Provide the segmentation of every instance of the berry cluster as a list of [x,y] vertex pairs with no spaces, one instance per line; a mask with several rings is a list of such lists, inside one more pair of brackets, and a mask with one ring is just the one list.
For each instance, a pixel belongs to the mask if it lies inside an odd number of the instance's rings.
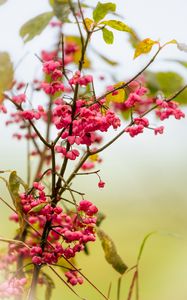
[[[53,264],[57,264],[59,259],[63,256],[67,259],[74,257],[76,253],[84,250],[86,244],[91,241],[95,242],[95,233],[96,215],[98,211],[97,207],[87,200],[81,200],[75,211],[71,211],[71,213],[65,213],[62,208],[58,205],[54,207],[49,201],[45,193],[45,188],[40,182],[34,182],[32,190],[32,193],[24,193],[20,195],[23,211],[29,222],[31,224],[37,228],[37,232],[30,232],[27,237],[27,243],[28,247],[20,246],[12,243],[9,247],[9,256],[1,262],[1,268],[7,268],[7,264],[11,264],[17,260],[17,258],[20,254],[26,259],[31,259],[32,263],[38,265]],[[40,243],[43,227],[44,228],[46,221],[50,221],[50,229],[46,245],[43,247]],[[82,283],[82,278],[78,277],[76,272],[70,270],[65,274],[71,284]],[[19,218],[15,213],[11,218],[11,219],[18,222]]]

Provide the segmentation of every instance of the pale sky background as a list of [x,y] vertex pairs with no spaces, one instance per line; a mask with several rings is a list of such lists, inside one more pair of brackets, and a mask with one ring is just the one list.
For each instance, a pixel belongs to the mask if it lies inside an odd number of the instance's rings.
[[[106,189],[97,192],[97,179],[92,177],[89,185],[83,178],[78,184],[80,188],[86,192],[90,200],[95,201],[106,213],[108,217],[103,227],[110,230],[112,236],[119,248],[120,253],[133,265],[140,242],[146,233],[153,230],[159,230],[175,233],[183,237],[178,241],[162,238],[152,239],[148,246],[143,268],[146,278],[150,288],[145,287],[142,300],[187,300],[187,294],[186,280],[187,274],[187,243],[186,239],[187,231],[187,192],[186,188],[187,176],[187,161],[186,157],[187,149],[187,123],[186,119],[178,121],[172,119],[165,122],[165,135],[155,137],[150,131],[134,139],[125,136],[102,155],[104,159],[101,172],[102,178],[106,183]],[[120,14],[124,15],[126,23],[136,29],[138,34],[143,38],[160,39],[162,43],[174,39],[187,45],[187,23],[186,19],[187,5],[187,0],[129,0],[123,1],[115,0]],[[30,79],[34,73],[33,64],[39,65],[33,53],[39,53],[43,46],[50,44],[50,32],[46,30],[42,35],[30,42],[25,47],[18,34],[20,26],[29,19],[50,9],[47,0],[9,0],[7,4],[0,7],[0,51],[10,51],[13,61],[18,62],[24,53],[29,53],[22,66],[18,69],[17,74],[20,79]],[[133,75],[149,60],[150,56],[132,61],[133,51],[128,45],[126,33],[117,33],[114,46],[106,46],[98,33],[93,41],[93,45],[113,59],[120,61],[120,67],[117,72],[117,77],[123,80]],[[5,130],[1,121],[0,128],[1,150],[1,169],[16,168],[22,176],[26,172],[24,167],[25,160],[24,156],[25,146],[11,139],[11,129]],[[175,58],[187,61],[187,53],[181,52],[171,45],[161,54],[156,63],[152,66],[152,70],[177,70],[187,78],[187,71],[174,63],[163,61],[168,58]],[[96,266],[92,266],[93,270],[93,276],[97,282]],[[97,1],[86,1],[94,5]],[[107,278],[113,275],[108,271]],[[9,213],[5,212],[3,221]],[[145,286],[145,282],[141,283]]]
[[[40,67],[40,63],[35,56],[35,53],[40,54],[42,47],[48,47],[52,44],[51,39],[51,34],[49,30],[45,30],[44,33],[30,42],[24,45],[18,33],[21,25],[29,19],[41,13],[51,9],[47,1],[31,0],[33,1],[23,0],[9,0],[6,4],[0,7],[0,51],[8,51],[11,55],[13,61],[17,64],[23,55],[26,55],[24,62],[17,70],[17,75],[20,80],[29,80],[36,72]],[[159,0],[155,1],[149,0],[128,0],[124,1],[116,0],[117,8],[117,12],[124,16],[127,24],[135,29],[142,39],[149,37],[153,39],[160,39],[161,43],[174,39],[183,43],[187,43],[186,20],[187,0],[165,0],[163,1]],[[94,47],[111,58],[120,62],[120,66],[116,72],[116,77],[120,80],[126,79],[135,74],[150,58],[151,54],[133,61],[133,51],[127,42],[128,34],[115,32],[116,36],[114,45],[107,46],[102,40],[100,33],[96,34],[93,40]],[[157,61],[151,66],[152,70],[177,70],[187,78],[186,69],[171,62],[164,61],[165,59],[172,58],[182,59],[187,61],[187,53],[179,51],[175,46],[171,45],[161,53]],[[167,138],[167,134],[171,133],[187,121],[183,119],[181,122],[173,121],[171,126],[167,126],[166,136],[157,138],[158,143]],[[107,66],[99,62],[99,68],[103,68],[103,71],[110,70]],[[94,0],[86,2],[94,6],[98,2]],[[180,128],[175,137],[180,138],[182,134]],[[145,137],[139,137],[135,140],[145,141]],[[74,24],[71,29],[74,33]],[[122,147],[119,144],[113,147]],[[4,131],[1,130],[0,135],[2,135]],[[34,64],[37,67],[33,68]]]
[[[121,15],[124,15],[126,23],[136,29],[138,34],[143,38],[150,37],[153,39],[159,39],[163,42],[168,41],[174,38],[180,42],[187,42],[187,35],[185,31],[186,26],[186,12],[187,4],[186,0],[162,0],[155,1],[151,0],[128,0],[124,1],[116,0],[117,10]],[[0,36],[1,40],[0,49],[10,51],[15,62],[17,61],[22,57],[23,53],[31,52],[31,56],[39,51],[43,46],[43,41],[45,44],[49,43],[50,37],[49,32],[45,31],[43,35],[24,46],[20,37],[18,38],[19,29],[24,22],[40,13],[51,10],[47,0],[43,1],[35,0],[30,1],[26,0],[9,0],[7,4],[1,6],[0,13]],[[124,66],[124,76],[129,76],[134,70],[138,69],[142,61],[141,59],[133,62],[129,59],[132,58],[132,51],[130,51],[128,46],[125,42],[127,35],[123,33],[117,33],[116,43],[112,46],[106,46],[100,39],[100,33],[98,33],[95,38],[96,42],[95,45],[105,53],[106,52],[114,58],[117,58]],[[170,56],[186,59],[187,54],[178,52],[175,46],[170,46],[162,55],[163,58]],[[94,6],[98,1],[93,0],[86,2]]]

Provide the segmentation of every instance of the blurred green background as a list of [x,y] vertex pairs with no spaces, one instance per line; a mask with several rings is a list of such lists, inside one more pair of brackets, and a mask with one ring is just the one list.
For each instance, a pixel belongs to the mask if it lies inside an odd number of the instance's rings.
[[[93,176],[82,177],[73,185],[81,191],[85,192],[88,199],[97,204],[101,211],[105,213],[107,217],[102,227],[112,238],[116,245],[119,253],[129,267],[134,265],[141,242],[147,233],[153,231],[158,231],[158,234],[153,235],[146,244],[140,266],[140,300],[167,300],[186,299],[187,295],[186,277],[187,273],[187,221],[186,214],[187,210],[186,171],[187,164],[186,159],[187,148],[186,137],[186,120],[178,121],[168,121],[165,135],[156,137],[150,132],[135,139],[131,139],[126,136],[122,137],[120,141],[109,150],[102,154],[104,162],[101,166],[101,175],[106,184],[105,189],[99,190],[97,186],[97,178]],[[89,245],[90,253],[89,257],[80,253],[77,263],[84,273],[97,287],[106,292],[111,281],[112,283],[112,299],[116,299],[116,289],[119,276],[105,260],[103,251],[99,241]],[[23,167],[25,162],[23,145],[12,141],[6,139],[3,143],[2,148],[1,165],[2,169],[14,167],[24,177],[25,172]],[[0,235],[11,237],[14,232],[14,226],[7,221],[9,210],[1,204],[1,224]],[[52,299],[64,299],[73,300],[77,298],[57,279],[56,284],[57,288]],[[84,298],[90,300],[103,298],[98,294],[87,283],[76,289]],[[126,299],[126,294],[132,274],[124,275],[122,283],[122,299]]]
[[[107,216],[101,227],[111,236],[117,247],[119,253],[129,267],[134,265],[140,245],[145,235],[152,231],[158,231],[147,242],[140,265],[140,300],[187,300],[187,287],[186,283],[187,273],[187,163],[186,155],[187,151],[186,131],[187,123],[185,119],[181,121],[170,120],[165,122],[166,130],[164,135],[155,137],[151,131],[133,139],[126,136],[121,137],[119,141],[108,150],[102,154],[103,162],[100,166],[102,179],[106,182],[106,187],[100,191],[97,186],[97,178],[93,176],[82,177],[74,183],[79,190],[85,192],[88,199],[94,202]],[[129,20],[139,31],[143,37],[160,37],[167,40],[171,38],[178,38],[185,42],[186,37],[181,22],[184,22],[187,5],[186,1],[158,1],[154,3],[155,19],[151,15],[153,11],[149,1],[118,1],[116,3],[127,8],[125,12]],[[24,51],[29,51],[30,55],[27,61],[31,66],[33,54],[36,50],[41,48],[42,41],[47,37],[44,32],[44,37],[33,42],[25,49],[16,35],[19,28],[27,19],[46,9],[47,2],[39,7],[35,0],[30,5],[30,10],[24,6],[24,1],[11,1],[0,9],[1,23],[1,29],[7,13],[7,43],[3,31],[1,41],[1,50],[9,50],[16,62]],[[99,288],[106,293],[110,282],[112,282],[112,289],[111,300],[117,299],[116,293],[117,283],[119,276],[104,259],[104,254],[99,241],[89,245],[90,256],[80,254],[77,262],[83,273]],[[21,176],[25,178],[26,146],[11,139],[12,127],[5,130],[3,117],[0,126],[1,148],[0,169],[16,169]],[[13,225],[8,222],[9,210],[1,203],[1,217],[0,236],[7,236],[11,238],[15,230]],[[116,53],[116,58],[119,54],[125,56],[124,60],[129,62],[126,66],[119,70],[119,74],[128,77],[134,69],[139,69],[144,60],[134,63],[129,58],[131,53],[128,47],[124,55],[123,46],[121,52]],[[59,299],[72,300],[77,299],[58,278],[56,284],[57,288],[54,293],[53,300]],[[103,298],[86,283],[75,290],[87,300],[99,300]],[[127,292],[132,274],[123,275],[121,295],[122,300],[127,299]],[[32,71],[28,67],[19,69],[18,75],[22,78],[31,76]],[[185,55],[169,49],[163,58],[169,55],[186,59]],[[163,65],[163,60],[154,67],[170,69],[171,64]],[[8,197],[3,185],[1,183],[1,196]],[[120,36],[116,42],[118,50],[121,43]],[[134,24],[136,11],[139,24]],[[19,16],[21,7],[24,11],[23,16]],[[12,50],[12,42],[15,38],[15,44]],[[170,13],[168,16],[168,8],[170,4]],[[184,70],[180,69],[181,73],[185,75]],[[132,63],[132,69],[128,66]],[[110,56],[110,51],[106,48]],[[39,299],[43,298],[42,294]]]

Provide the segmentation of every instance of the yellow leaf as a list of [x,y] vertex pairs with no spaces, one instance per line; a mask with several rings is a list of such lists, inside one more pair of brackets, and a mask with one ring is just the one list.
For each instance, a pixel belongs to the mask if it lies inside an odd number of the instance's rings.
[[[81,42],[80,37],[76,36],[66,36],[66,40],[65,38],[66,43],[75,43],[79,48],[73,55],[73,62],[76,64],[78,64],[80,60],[81,56]],[[84,68],[90,68],[91,64],[91,63],[87,56],[85,56],[84,63]]]
[[7,90],[8,90],[12,87],[13,77],[13,65],[11,61],[8,53],[6,52],[0,52],[0,104],[3,102],[4,98],[4,97],[3,93]]
[[[110,94],[106,96],[106,103],[109,104],[111,102],[115,102],[120,103],[124,102],[124,101],[126,97],[126,93],[124,89],[125,88],[122,88],[113,93],[110,93]],[[125,84],[125,82],[120,82],[114,85],[113,86],[114,89],[119,87]]]
[[134,58],[134,59],[141,55],[142,54],[146,54],[150,52],[153,46],[153,45],[158,44],[158,41],[154,41],[149,38],[147,38],[145,39],[138,43],[138,44],[135,51]]
[[171,40],[165,43],[162,47],[164,47],[171,44],[176,44],[177,46],[178,42],[174,39]]
[[105,257],[108,263],[112,265],[112,266],[116,271],[122,275],[123,274],[124,274],[128,267],[126,265],[123,261],[122,259],[117,252],[116,246],[115,245],[111,238],[102,230],[98,228],[97,229],[97,234],[101,242],[105,255]]
[[90,160],[94,162],[98,161],[99,155],[98,154],[94,154],[90,156]]
[[93,20],[89,18],[85,18],[84,20],[85,26],[86,24],[86,29],[90,31],[93,29],[94,21]]
[[[74,53],[73,59],[74,63],[78,64],[80,60],[81,54],[79,53],[82,53],[78,51]],[[91,63],[87,56],[85,56],[84,63],[84,68],[90,68],[91,64]]]
[[166,44],[177,44],[177,42],[174,38],[173,40],[167,42]]

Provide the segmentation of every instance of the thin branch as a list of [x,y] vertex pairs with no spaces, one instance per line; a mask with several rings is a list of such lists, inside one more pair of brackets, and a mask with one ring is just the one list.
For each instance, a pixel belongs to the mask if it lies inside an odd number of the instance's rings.
[[46,153],[48,149],[45,145],[44,148],[40,155],[40,159],[38,165],[34,178],[34,181],[38,180],[38,178],[42,170],[46,157]]
[[43,143],[44,145],[45,143],[46,147],[51,148],[51,146],[40,133],[34,124],[31,120],[28,120],[31,125],[39,138]]
[[10,205],[1,197],[0,196],[0,200],[8,207],[15,213],[17,214],[17,211]]
[[138,266],[137,269],[137,273],[136,286],[136,300],[139,300],[139,277]]
[[[43,138],[43,137],[38,130],[34,124],[32,120],[28,120],[29,123],[32,127],[37,135],[44,144],[49,148],[52,146]],[[24,111],[22,107],[20,107],[22,106],[16,103],[6,94],[4,94],[5,98],[9,100],[9,101],[15,105],[18,110]]]
[[33,265],[32,261],[31,263],[27,263],[27,264],[23,266],[16,270],[18,271],[14,272],[12,273],[14,273],[14,277],[18,276],[16,275],[20,273],[19,272],[23,270],[25,268],[31,265]]
[[112,283],[110,282],[107,294],[107,298],[111,297],[110,296],[112,285]]
[[165,100],[165,101],[169,102],[173,100],[174,99],[179,95],[187,88],[187,84],[183,87],[172,96],[169,98]]
[[[76,268],[66,257],[62,255],[61,257],[82,276],[96,291],[97,289],[97,291],[104,299],[109,300],[109,298],[104,295],[88,278],[79,270],[81,269]],[[42,236],[40,232],[35,228],[33,226],[26,218],[24,218],[25,222],[40,236]],[[0,200],[2,200],[9,208],[15,212],[16,212],[13,208],[6,203],[6,201],[4,201],[0,196]],[[54,249],[55,249],[53,245],[54,244],[52,244],[48,241],[45,242],[52,247]]]
[[137,279],[137,272],[136,270],[133,276],[129,291],[128,295],[127,300],[131,300],[134,288],[135,283]]
[[[75,203],[65,198],[62,197],[59,199],[69,203],[73,205],[75,205]],[[66,208],[67,210],[67,207]]]
[[61,136],[68,127],[69,125],[67,127],[62,129],[58,134],[55,140],[53,142],[54,147],[55,146],[61,137]]
[[111,300],[101,292],[88,278],[78,269],[64,256],[62,255],[63,258],[73,267],[74,267],[77,272],[91,285],[105,300]]
[[65,34],[61,33],[61,46],[62,50],[61,48],[62,60],[62,71],[64,75],[66,74],[65,69],[65,57],[64,42],[64,35]]
[[[169,98],[163,99],[164,101],[169,102],[173,100],[178,96],[187,88],[187,84],[185,85],[183,85],[185,86],[181,88],[181,89],[171,96]],[[158,107],[158,105],[154,105],[153,107],[148,110],[144,113],[140,115],[141,118],[148,114],[148,113],[152,111]]]
[[[30,141],[28,138],[27,143],[27,182],[28,186],[30,185],[31,177],[31,164],[30,149]],[[28,131],[29,133],[29,128]]]
[[64,183],[66,187],[69,191],[75,206],[76,211],[78,218],[80,218],[79,213],[77,209],[78,205],[77,206],[76,200],[73,194],[73,192],[70,187],[69,187],[64,179],[61,175],[57,174],[59,177],[60,178],[61,178]]
[[117,289],[117,300],[120,300],[120,297],[121,285],[122,276],[120,276],[118,280]]
[[53,228],[49,229],[51,230],[60,236],[64,238],[64,236],[56,230]]
[[48,266],[56,275],[66,286],[70,289],[73,293],[74,294],[80,299],[82,300],[86,300],[87,299],[83,298],[77,294],[71,286],[63,279],[61,275],[58,274],[54,268],[48,265]]
[[[31,137],[31,141],[32,139],[33,144],[35,147],[38,153],[41,155],[41,151],[35,139],[35,138],[32,137],[31,127],[29,123],[27,127],[28,127],[29,134]],[[26,124],[26,121],[25,122]]]
[[52,109],[53,101],[52,97],[50,97],[48,106],[47,117],[47,125],[46,134],[46,138],[45,138],[47,142],[49,142],[50,134],[51,123],[52,117]]
[[45,62],[41,59],[39,55],[35,53],[36,54],[34,54],[37,59],[42,63],[43,63]]
[[[89,152],[86,152],[82,157],[75,169],[66,181],[66,184],[68,184],[72,181],[75,176],[75,175],[79,170],[83,164],[88,158],[90,154]],[[66,185],[65,185],[61,188],[60,193],[61,196],[62,194],[66,189]]]
[[[39,179],[37,179],[37,182],[40,182],[47,173],[53,169],[49,168],[46,170],[45,171],[42,175],[41,175]],[[34,187],[32,187],[27,193],[27,195],[31,194],[34,189]]]
[[[69,135],[72,135],[73,127],[73,121],[75,116],[76,110],[76,101],[78,97],[79,89],[79,84],[76,84],[74,94],[72,107],[72,111],[71,118],[72,116],[72,121],[69,127]],[[81,73],[84,63],[85,55],[89,40],[91,36],[91,33],[88,33],[86,39],[85,44],[82,44],[82,48],[80,61],[79,62],[79,70]],[[69,158],[65,157],[61,168],[60,174],[63,178],[68,163],[68,159]],[[61,183],[61,179],[59,178],[57,182],[57,193],[60,188]],[[66,147],[66,152],[68,152],[70,148],[70,145],[68,141]],[[71,4],[72,5],[70,0],[69,0],[70,6],[72,10]],[[74,7],[73,10],[74,12]]]
[[61,268],[66,269],[70,271],[77,271],[75,269],[69,268],[65,266],[56,264],[52,264],[52,266],[60,267]]
[[13,239],[9,239],[1,237],[0,238],[0,242],[5,242],[11,244],[15,244],[26,247],[26,248],[31,249],[27,244],[22,241]]
[[60,174],[56,173],[59,177],[64,183],[64,186],[62,188],[68,189],[67,190],[75,193],[81,195],[79,196],[83,196],[86,194],[81,192],[80,192],[71,188],[69,184],[68,186],[68,184]]
[[75,19],[79,32],[81,41],[82,49],[84,48],[84,39],[82,31],[77,17],[75,10],[71,1],[72,0],[68,0],[70,7],[72,13]]
[[100,172],[100,170],[95,170],[97,171],[87,172],[79,173],[81,172],[77,173],[75,173],[75,176],[80,175],[87,175],[96,174]]
[[14,69],[14,73],[22,63],[25,58],[29,55],[29,52],[26,52],[18,61],[15,65]]
[[89,31],[86,24],[83,13],[81,5],[80,0],[78,0],[78,5],[80,12],[81,17],[84,25],[85,29],[87,32],[88,34]]
[[159,47],[159,48],[155,54],[147,64],[140,71],[128,81],[125,83],[107,92],[98,98],[97,97],[97,102],[103,99],[107,96],[121,89],[124,89],[126,87],[132,82],[140,76],[154,61],[159,53],[161,51],[162,47]]
[[[96,150],[91,152],[90,155],[96,154],[103,151],[104,150],[114,143],[116,140],[124,134],[126,129],[131,126],[134,125],[134,121],[132,120],[126,127],[107,143],[103,146],[100,148]],[[173,95],[170,97],[165,99],[166,102],[169,102],[173,100],[187,88],[187,85],[186,85],[183,87]],[[147,111],[140,115],[140,119],[141,118],[145,116],[152,111],[158,107],[158,105],[154,105],[154,106],[147,110]]]
[[55,153],[54,146],[52,147],[51,148],[52,164],[52,200],[53,202],[53,197],[55,197],[56,192],[55,194],[56,179],[56,162]]

